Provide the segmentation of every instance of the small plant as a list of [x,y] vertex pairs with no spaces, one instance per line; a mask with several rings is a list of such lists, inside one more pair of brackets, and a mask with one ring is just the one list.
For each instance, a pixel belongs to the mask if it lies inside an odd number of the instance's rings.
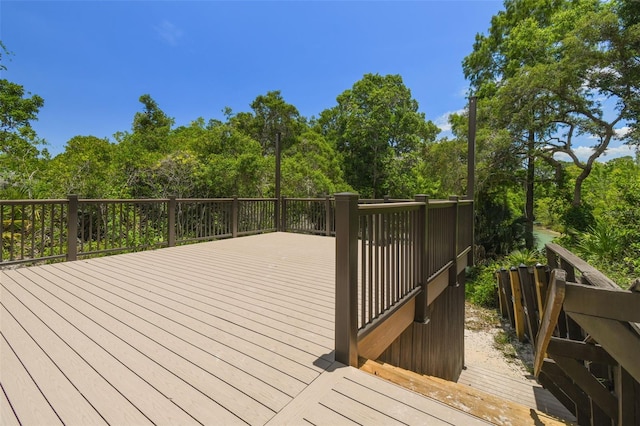
[[540,252],[536,250],[530,250],[524,249],[522,250],[517,250],[510,253],[505,259],[507,266],[519,266],[524,264],[526,266],[533,266],[539,263],[545,262]]

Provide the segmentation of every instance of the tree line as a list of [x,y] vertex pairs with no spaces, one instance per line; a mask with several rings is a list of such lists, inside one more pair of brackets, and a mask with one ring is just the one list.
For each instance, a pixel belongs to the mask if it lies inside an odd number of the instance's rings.
[[[478,34],[469,54],[462,61],[462,68],[470,84],[470,94],[479,99],[476,163],[476,239],[480,259],[493,259],[521,248],[534,249],[534,223],[550,226],[564,233],[566,245],[612,264],[627,276],[638,272],[640,253],[640,198],[640,157],[627,157],[603,163],[597,161],[616,140],[637,147],[640,143],[637,121],[640,110],[640,2],[617,0],[505,0],[504,9],[493,17],[486,33]],[[292,197],[321,196],[341,191],[356,191],[366,198],[409,198],[419,193],[438,198],[464,194],[466,186],[467,136],[467,111],[450,116],[451,136],[439,136],[440,129],[419,110],[419,106],[400,75],[368,74],[336,97],[336,104],[313,117],[305,117],[276,90],[256,97],[248,111],[236,112],[226,108],[223,120],[196,118],[188,125],[179,127],[148,93],[139,97],[140,109],[132,118],[131,127],[106,139],[84,134],[68,140],[63,153],[51,158],[30,125],[45,102],[16,83],[0,80],[0,112],[2,120],[0,147],[0,195],[4,198],[58,198],[74,193],[86,198],[178,197],[274,197],[275,139],[280,133],[282,150],[282,195]],[[592,148],[586,160],[575,148],[588,142]],[[1,45],[0,60],[8,54]]]

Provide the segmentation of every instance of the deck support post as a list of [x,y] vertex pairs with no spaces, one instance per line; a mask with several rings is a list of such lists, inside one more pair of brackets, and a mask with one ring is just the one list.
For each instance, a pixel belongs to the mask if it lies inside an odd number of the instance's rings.
[[335,316],[335,360],[349,366],[358,366],[357,336],[358,331],[357,320],[357,272],[358,250],[358,194],[348,193],[335,194],[336,210],[336,269]]
[[418,248],[415,261],[416,273],[418,280],[418,284],[422,290],[420,294],[416,298],[416,305],[414,321],[422,323],[428,322],[427,295],[427,283],[428,275],[427,270],[428,266],[427,249],[427,233],[428,228],[427,224],[428,214],[428,196],[421,194],[415,196],[415,201],[424,203],[424,206],[421,206],[418,212],[417,235],[416,245]]
[[233,238],[237,237],[238,231],[239,206],[238,197],[234,195],[232,203],[231,220],[231,230],[232,236]]
[[[280,227],[279,226],[278,232],[287,232],[287,226],[288,228],[287,219],[287,204],[286,197],[281,197],[276,203],[280,202],[280,212],[281,220],[278,222]],[[278,218],[275,219],[278,220]],[[277,208],[277,203],[276,206]]]
[[457,269],[458,271],[457,260],[459,251],[458,250],[459,222],[460,215],[459,212],[459,197],[455,196],[451,196],[449,199],[455,202],[454,209],[453,233],[452,250],[453,251],[452,258],[453,263],[449,270],[449,286],[459,287],[459,286]]
[[176,195],[169,196],[167,207],[168,209],[167,213],[168,215],[168,230],[167,241],[169,247],[174,247],[176,244],[176,197]]
[[77,249],[78,227],[78,195],[72,194],[67,196],[68,201],[67,222],[67,252],[66,261],[72,261],[77,260]]
[[331,211],[331,196],[326,194],[325,199],[325,234],[326,236],[330,236],[332,232],[331,231],[333,220],[332,222]]

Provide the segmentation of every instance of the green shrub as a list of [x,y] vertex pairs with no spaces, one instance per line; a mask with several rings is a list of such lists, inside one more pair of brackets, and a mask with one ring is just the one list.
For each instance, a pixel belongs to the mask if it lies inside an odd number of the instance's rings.
[[471,268],[466,286],[466,299],[473,304],[488,308],[496,309],[498,306],[497,281],[495,274],[499,268],[497,264],[490,264],[490,265]]

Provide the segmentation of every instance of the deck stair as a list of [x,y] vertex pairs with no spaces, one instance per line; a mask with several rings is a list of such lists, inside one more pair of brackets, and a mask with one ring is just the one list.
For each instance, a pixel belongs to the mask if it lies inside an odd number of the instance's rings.
[[575,423],[557,418],[538,410],[491,394],[465,384],[452,382],[435,377],[423,375],[399,368],[386,363],[370,360],[360,359],[360,369],[396,384],[470,414],[497,425],[567,425]]

